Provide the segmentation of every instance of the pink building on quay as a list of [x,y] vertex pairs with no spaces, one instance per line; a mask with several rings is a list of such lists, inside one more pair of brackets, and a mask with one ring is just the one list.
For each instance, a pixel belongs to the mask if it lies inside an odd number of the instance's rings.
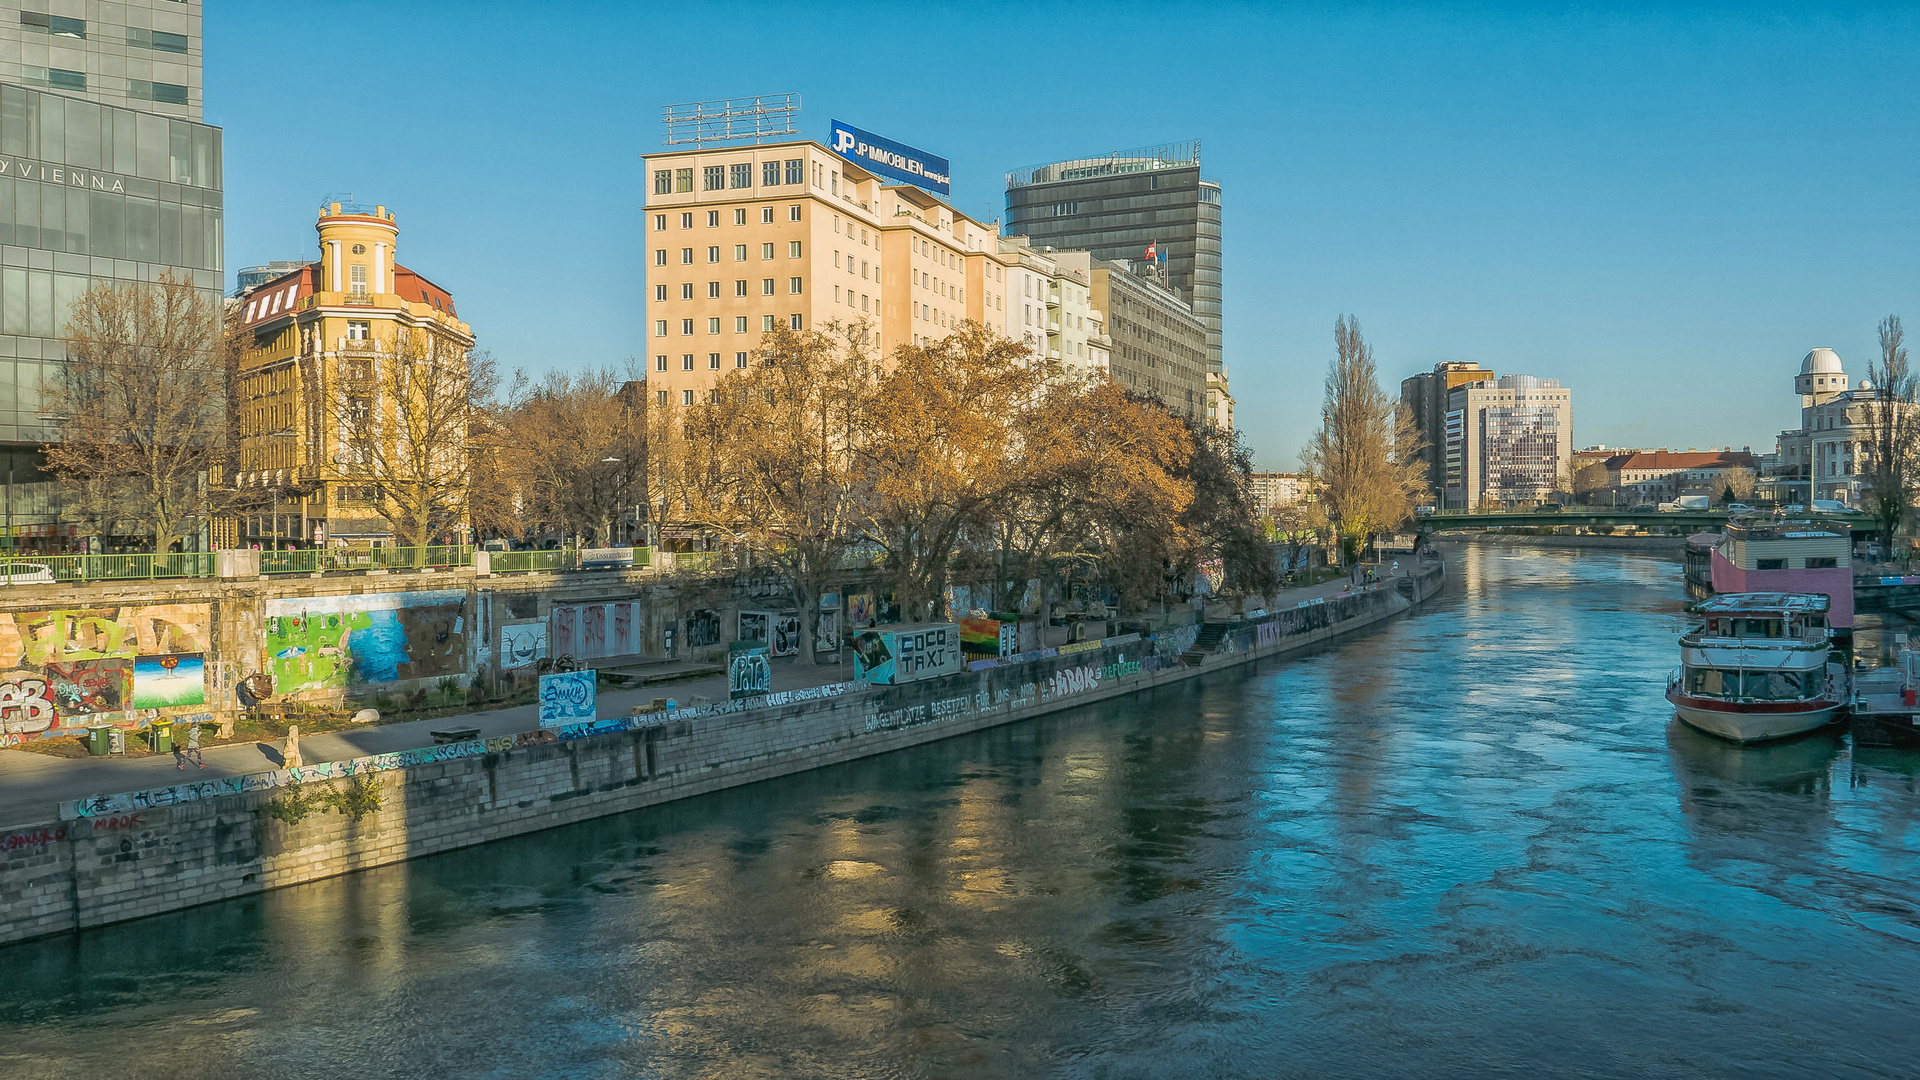
[[1846,524],[1803,520],[1730,522],[1719,539],[1711,541],[1708,552],[1712,592],[1719,593],[1771,592],[1824,594],[1830,598],[1829,626],[1850,633],[1855,623],[1850,531]]

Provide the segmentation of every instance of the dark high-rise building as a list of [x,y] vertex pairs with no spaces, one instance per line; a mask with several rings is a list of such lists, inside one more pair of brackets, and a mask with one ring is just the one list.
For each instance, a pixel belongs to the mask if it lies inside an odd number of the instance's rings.
[[1426,467],[1426,477],[1430,492],[1436,499],[1447,486],[1445,448],[1447,443],[1445,422],[1449,407],[1449,396],[1454,389],[1467,383],[1497,378],[1495,373],[1474,362],[1441,362],[1430,372],[1423,372],[1402,380],[1401,403],[1411,414],[1421,441],[1419,455]]
[[199,122],[202,117],[201,0],[130,0],[92,4],[55,0],[34,10],[0,10],[0,484],[5,484],[5,518],[19,536],[44,537],[55,531],[58,508],[44,465],[45,426],[39,416],[39,386],[58,373],[65,354],[59,338],[70,304],[95,281],[153,282],[167,271],[219,299],[223,285],[221,130]]
[[1066,250],[1084,250],[1101,260],[1144,261],[1152,245],[1163,284],[1188,304],[1207,329],[1206,370],[1223,372],[1221,317],[1221,189],[1219,181],[1201,176],[1200,143],[1193,141],[1031,167],[1008,174],[1005,234],[1027,236],[1032,244]]

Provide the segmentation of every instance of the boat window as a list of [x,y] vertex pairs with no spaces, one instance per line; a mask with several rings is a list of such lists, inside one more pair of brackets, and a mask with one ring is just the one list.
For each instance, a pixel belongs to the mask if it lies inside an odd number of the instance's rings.
[[1786,560],[1782,558],[1761,558],[1756,561],[1756,569],[1764,571],[1769,570],[1781,570],[1786,568]]
[[1800,672],[1761,672],[1749,671],[1744,674],[1743,697],[1761,700],[1799,700],[1802,696],[1802,681]]
[[1731,688],[1729,684],[1736,682],[1738,677],[1737,672],[1723,672],[1717,669],[1688,667],[1686,674],[1688,694],[1699,696],[1730,696]]
[[1748,637],[1768,637],[1768,620],[1758,619],[1746,619],[1744,628],[1741,636]]

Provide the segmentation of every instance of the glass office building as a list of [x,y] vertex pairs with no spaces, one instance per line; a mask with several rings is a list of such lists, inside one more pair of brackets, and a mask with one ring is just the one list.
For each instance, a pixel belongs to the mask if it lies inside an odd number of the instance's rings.
[[0,513],[23,545],[57,535],[58,506],[41,449],[49,433],[38,417],[41,381],[57,375],[65,353],[59,338],[71,304],[95,279],[150,283],[169,271],[218,299],[223,291],[221,131],[198,122],[202,115],[200,3],[196,0],[127,0],[114,5],[90,5],[71,15],[26,11],[0,12],[0,425]]
[[1151,244],[1162,262],[1162,283],[1184,300],[1207,328],[1207,370],[1223,371],[1221,320],[1221,190],[1219,181],[1201,176],[1200,145],[1198,140],[1031,167],[1007,175],[1005,233],[1027,236],[1033,245],[1087,251],[1100,260],[1140,262]]

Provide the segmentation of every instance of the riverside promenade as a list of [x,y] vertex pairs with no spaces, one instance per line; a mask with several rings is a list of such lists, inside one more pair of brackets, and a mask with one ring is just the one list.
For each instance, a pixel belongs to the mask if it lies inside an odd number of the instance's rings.
[[[211,746],[203,751],[204,769],[179,769],[174,756],[71,758],[0,748],[0,831],[51,819],[58,803],[93,795],[161,787],[181,782],[250,774],[282,767],[280,743],[256,742]],[[300,737],[301,758],[309,765],[431,746],[433,730],[472,728],[484,739],[539,730],[537,705],[530,704],[425,720],[390,722]],[[728,692],[724,674],[661,683],[657,671],[651,684],[635,689],[600,689],[597,708],[601,717],[619,717],[662,696],[682,705],[726,700]],[[855,675],[851,651],[842,649],[840,661],[804,666],[785,660],[774,662],[771,688],[776,692],[851,681]],[[1272,597],[1277,608],[1343,595],[1345,578],[1313,587],[1281,590]],[[689,669],[705,669],[712,665],[687,665]]]

